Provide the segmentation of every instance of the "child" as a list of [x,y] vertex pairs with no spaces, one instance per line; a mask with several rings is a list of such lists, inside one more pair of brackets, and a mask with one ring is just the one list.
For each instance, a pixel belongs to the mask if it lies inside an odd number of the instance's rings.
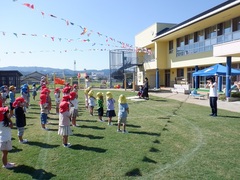
[[15,100],[15,89],[17,89],[13,86],[10,86],[9,89],[9,98],[10,112],[10,117],[14,116],[13,115],[13,109],[14,111],[13,103]]
[[40,101],[39,103],[41,111],[40,114],[41,126],[43,130],[48,130],[48,128],[46,128],[47,121],[48,107],[47,98],[46,94],[42,93],[41,95],[40,93]]
[[139,90],[138,94],[139,98],[142,98],[143,92],[143,88],[142,84],[139,88]]
[[55,101],[56,105],[56,115],[60,114],[59,113],[59,109],[60,99],[60,88],[56,88],[54,92]]
[[21,96],[24,100],[24,105],[23,103],[24,111],[25,112],[27,112],[27,109],[29,105],[29,96],[28,85],[26,84],[25,83],[22,87],[21,92]]
[[8,107],[0,107],[0,148],[2,152],[2,160],[3,166],[1,167],[8,169],[15,167],[15,163],[9,163],[8,160],[7,155],[8,157],[8,150],[9,152],[12,148],[11,135],[11,129],[13,126],[13,124],[10,118],[8,117],[9,115]]
[[76,118],[78,115],[78,101],[76,92],[72,92],[74,91],[70,92],[70,103],[71,109],[70,107],[70,112],[72,124],[72,126],[78,126],[80,125],[76,124]]
[[106,115],[108,118],[108,125],[112,125],[112,117],[115,117],[116,116],[115,111],[114,105],[115,101],[113,98],[112,94],[111,92],[107,92],[106,94],[107,106],[107,111]]
[[8,91],[8,87],[5,85],[4,84],[1,88],[1,90],[2,102],[3,106],[4,106],[7,100],[8,97],[9,99]]
[[85,102],[85,107],[87,111],[89,106],[88,101],[88,94],[91,89],[91,87],[89,87],[84,90]]
[[104,122],[103,118],[102,120],[103,112],[104,112],[103,109],[103,104],[104,102],[103,97],[103,93],[99,92],[96,94],[97,99],[96,97],[97,101],[98,109],[98,114],[99,120],[100,122]]
[[32,93],[33,99],[34,101],[37,94],[36,85],[37,84],[33,83],[32,88]]
[[72,91],[76,93],[76,99],[78,99],[78,86],[79,85],[75,84],[74,83]]
[[18,132],[18,134],[19,142],[25,144],[23,143],[27,143],[28,141],[27,139],[23,139],[24,132],[24,128],[26,125],[26,118],[25,113],[23,108],[25,101],[24,103],[24,98],[20,97],[18,97],[13,103],[13,105],[15,108],[16,125]]
[[121,131],[120,127],[122,123],[123,125],[123,131],[122,131],[123,133],[127,133],[126,128],[127,116],[129,113],[129,108],[127,103],[126,98],[125,96],[121,94],[119,97],[119,101],[118,99],[119,104],[118,119],[118,127],[117,132],[121,132]]
[[70,116],[69,107],[69,103],[65,101],[62,101],[60,104],[60,109],[59,120],[59,124],[58,135],[61,135],[62,137],[63,146],[66,147],[70,147],[71,145],[72,144],[68,143],[68,136],[71,135],[72,135],[72,130],[70,128]]
[[93,116],[94,105],[95,106],[96,105],[95,102],[94,92],[91,90],[88,92],[88,97],[89,111],[90,115]]
[[[50,93],[51,91],[46,87],[42,89],[41,92],[40,97],[42,93],[43,94],[47,95],[46,96],[46,101],[47,107],[47,111],[44,112],[48,115],[50,113],[51,107],[51,100]],[[47,121],[46,123],[49,124],[51,123]],[[49,118],[47,115],[47,120]]]

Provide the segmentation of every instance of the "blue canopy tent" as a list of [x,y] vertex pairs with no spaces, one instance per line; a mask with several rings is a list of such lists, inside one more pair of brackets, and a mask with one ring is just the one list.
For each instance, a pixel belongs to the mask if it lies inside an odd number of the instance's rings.
[[[217,64],[212,66],[198,71],[193,73],[192,75],[196,77],[197,76],[219,76],[220,79],[218,80],[221,80],[221,76],[227,76],[225,77],[230,79],[227,81],[226,82],[226,97],[230,97],[230,80],[231,82],[230,77],[233,75],[240,75],[240,70],[235,69],[227,67],[224,66],[220,64]],[[219,88],[221,84],[219,81]],[[221,91],[221,88],[218,89]]]
[[[203,69],[193,73],[193,76],[226,76],[227,69],[228,68],[224,66],[219,64],[215,64],[217,65],[214,65],[210,67]],[[240,70],[235,69],[231,68],[231,75],[240,75]]]

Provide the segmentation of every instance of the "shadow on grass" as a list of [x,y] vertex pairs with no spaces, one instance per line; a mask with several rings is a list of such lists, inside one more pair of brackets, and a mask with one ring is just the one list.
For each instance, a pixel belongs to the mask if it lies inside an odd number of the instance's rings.
[[163,99],[158,99],[154,100],[156,99],[151,99],[151,101],[162,102],[167,102],[167,100]]
[[31,141],[30,140],[27,144],[31,146],[37,146],[43,148],[55,148],[59,146],[60,145],[52,145],[40,142]]
[[162,143],[158,140],[154,140],[156,141],[154,141],[152,142],[156,144],[160,144]]
[[82,137],[86,137],[90,139],[102,139],[105,137],[101,136],[88,135],[80,134],[74,134],[74,136]]
[[47,125],[59,125],[59,123],[48,122],[50,123]]
[[35,112],[29,111],[26,113],[26,117],[28,115],[34,114],[38,114],[40,117],[40,112],[41,111],[37,112],[33,111]]
[[156,119],[170,119],[170,117],[159,117]]
[[144,157],[142,161],[145,162],[152,163],[156,164],[157,162],[145,156]]
[[219,116],[218,114],[218,117],[228,118],[232,118],[239,119],[240,117],[240,116]]
[[153,147],[152,148],[151,147],[149,151],[152,152],[159,152],[160,150]]
[[59,121],[59,118],[48,118],[49,120],[54,121]]
[[79,145],[73,145],[69,148],[76,150],[81,150],[92,151],[100,153],[104,153],[108,150],[106,149],[104,149],[95,147],[91,147]]
[[80,121],[85,122],[96,122],[96,120],[76,120],[78,121],[82,122]]
[[14,173],[28,174],[28,175],[32,176],[32,179],[50,179],[56,176],[56,175],[53,174],[45,171],[46,170],[40,169],[36,169],[32,167],[25,165],[18,165],[18,166],[12,169]]
[[136,134],[148,135],[155,136],[161,136],[161,133],[157,133],[147,132],[136,131],[132,131],[129,133]]
[[39,107],[34,107],[30,106],[29,110],[33,109],[31,110],[36,110],[36,109],[40,111],[40,107],[38,106]]
[[140,128],[142,127],[138,125],[128,124],[127,123],[127,127]]
[[12,150],[8,152],[11,153],[15,153],[23,151],[21,150],[23,149],[19,149],[15,146],[12,146]]
[[165,131],[170,131],[168,129],[164,127],[162,130]]
[[133,176],[137,177],[138,176],[142,176],[142,174],[139,168],[136,168],[126,173],[125,176]]
[[54,118],[52,117],[47,119],[51,120],[55,120],[59,121],[59,118]]
[[28,114],[26,114],[26,118],[27,120],[31,119],[40,119],[38,117],[36,118],[36,116],[32,116]]
[[83,125],[79,127],[84,128],[88,128],[100,130],[105,130],[107,128],[104,128],[96,126],[89,126]]
[[52,131],[57,132],[59,130],[57,129],[48,128],[48,131]]

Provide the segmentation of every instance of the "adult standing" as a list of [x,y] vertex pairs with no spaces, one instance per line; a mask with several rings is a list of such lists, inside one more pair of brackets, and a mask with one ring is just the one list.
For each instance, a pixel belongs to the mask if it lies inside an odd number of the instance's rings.
[[149,96],[148,91],[149,88],[148,79],[146,76],[145,79],[143,87],[143,97],[147,100],[149,100]]
[[214,80],[214,77],[211,77],[207,79],[207,87],[211,88],[210,89],[209,94],[210,106],[212,111],[213,112],[209,115],[215,117],[217,116],[217,101],[218,97],[217,90],[217,76]]

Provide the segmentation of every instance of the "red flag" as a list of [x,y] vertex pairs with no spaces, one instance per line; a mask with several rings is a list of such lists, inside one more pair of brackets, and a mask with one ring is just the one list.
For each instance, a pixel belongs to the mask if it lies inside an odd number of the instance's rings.
[[29,8],[34,9],[34,5],[33,4],[25,3],[23,5]]
[[60,78],[55,78],[54,84],[58,84],[63,85],[65,84],[65,80],[64,80]]

